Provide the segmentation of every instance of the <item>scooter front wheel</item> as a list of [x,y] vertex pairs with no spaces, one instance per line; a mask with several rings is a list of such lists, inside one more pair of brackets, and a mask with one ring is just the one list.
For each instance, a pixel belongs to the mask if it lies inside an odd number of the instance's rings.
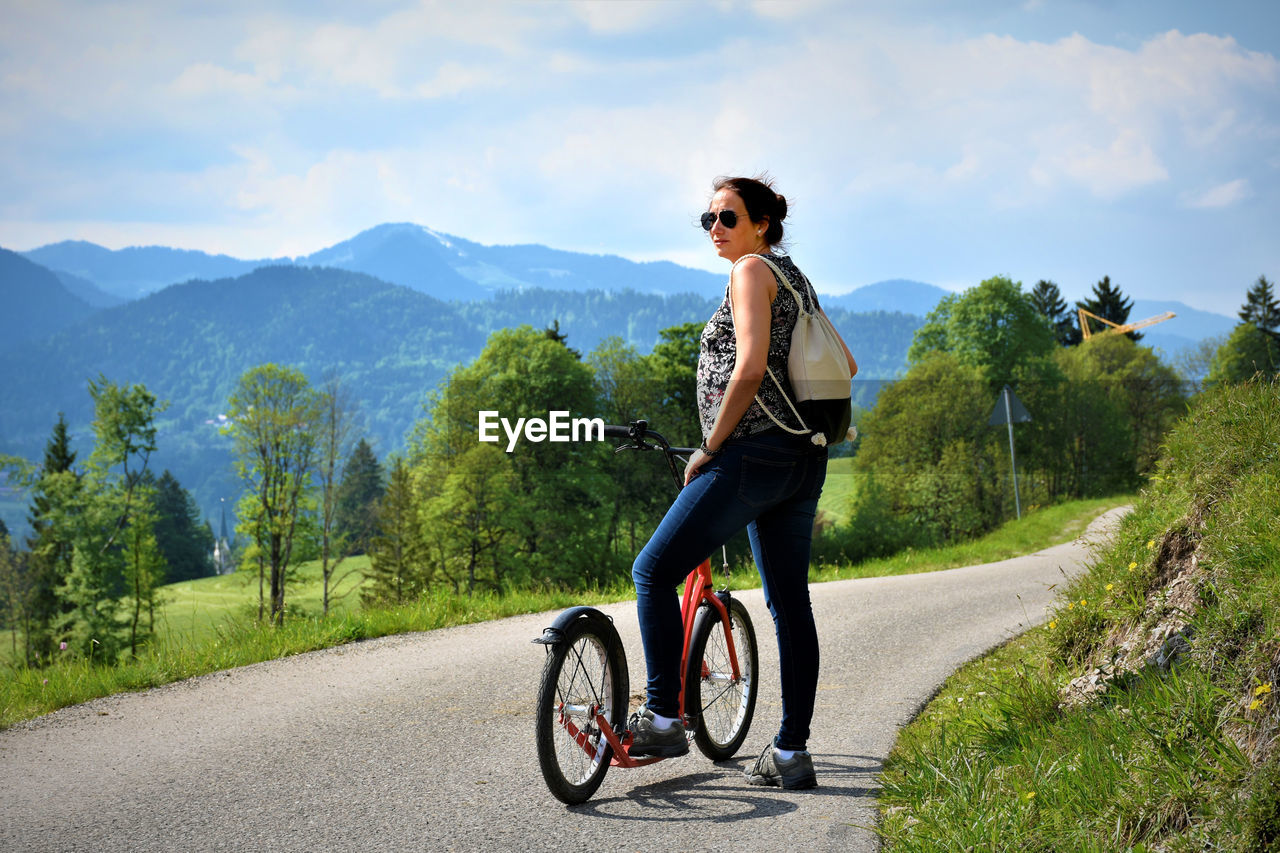
[[593,612],[576,619],[566,628],[560,641],[549,646],[539,688],[535,717],[537,751],[541,771],[551,793],[566,804],[579,804],[590,798],[600,786],[611,762],[613,751],[601,730],[601,716],[608,726],[618,728],[624,721],[628,706],[628,677],[624,650],[616,630],[608,618]]

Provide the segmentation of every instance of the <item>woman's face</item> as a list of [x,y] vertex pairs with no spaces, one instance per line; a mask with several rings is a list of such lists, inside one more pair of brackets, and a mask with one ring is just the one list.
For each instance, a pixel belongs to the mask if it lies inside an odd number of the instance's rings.
[[[712,225],[709,234],[718,255],[733,262],[746,254],[760,253],[768,248],[762,236],[768,222],[754,223],[750,221],[744,202],[737,193],[729,189],[721,189],[715,193],[708,209],[716,218]],[[732,211],[738,220],[733,228],[726,227],[719,216],[722,211]]]

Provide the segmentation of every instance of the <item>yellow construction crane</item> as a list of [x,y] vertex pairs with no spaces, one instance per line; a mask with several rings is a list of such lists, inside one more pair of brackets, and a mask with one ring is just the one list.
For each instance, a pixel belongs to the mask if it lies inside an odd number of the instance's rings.
[[[1123,324],[1118,324],[1097,315],[1082,308],[1078,308],[1079,323],[1083,339],[1088,341],[1092,336],[1116,333],[1125,333],[1149,326],[1172,318],[1177,315],[1173,312],[1167,312],[1138,322]],[[1110,327],[1095,333],[1090,330],[1089,324],[1086,318],[1092,318]]]

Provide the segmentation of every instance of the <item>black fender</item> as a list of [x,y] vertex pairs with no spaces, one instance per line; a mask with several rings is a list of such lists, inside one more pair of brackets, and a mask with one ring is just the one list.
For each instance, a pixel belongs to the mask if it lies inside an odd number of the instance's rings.
[[588,617],[593,615],[612,623],[612,619],[596,608],[588,606],[575,606],[562,611],[551,625],[545,629],[541,636],[532,640],[533,643],[548,645],[557,645],[562,639],[569,626],[578,619]]

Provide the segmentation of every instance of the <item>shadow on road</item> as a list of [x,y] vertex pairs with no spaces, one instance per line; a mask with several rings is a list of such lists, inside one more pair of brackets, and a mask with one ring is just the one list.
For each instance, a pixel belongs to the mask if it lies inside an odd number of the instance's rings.
[[632,788],[621,796],[602,798],[569,808],[571,812],[615,820],[674,823],[700,821],[728,823],[780,816],[798,810],[800,798],[833,797],[865,799],[872,804],[880,789],[876,780],[883,766],[880,760],[867,756],[824,755],[814,761],[820,787],[811,790],[785,791],[777,788],[749,786],[741,775],[748,761],[725,762],[717,765],[730,773],[697,773]]
[[741,778],[720,773],[699,773],[632,788],[623,796],[600,799],[569,809],[577,813],[628,821],[690,822],[695,821],[730,822],[777,816],[796,810],[797,804],[754,794]]

